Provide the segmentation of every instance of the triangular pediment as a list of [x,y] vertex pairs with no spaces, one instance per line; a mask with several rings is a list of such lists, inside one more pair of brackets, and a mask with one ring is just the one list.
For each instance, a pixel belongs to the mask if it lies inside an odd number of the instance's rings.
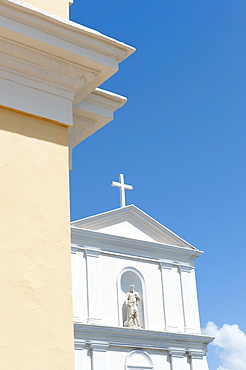
[[70,226],[93,231],[110,235],[144,241],[184,247],[196,250],[197,249],[148,215],[135,206],[133,204],[125,207],[120,208],[93,216],[72,222]]

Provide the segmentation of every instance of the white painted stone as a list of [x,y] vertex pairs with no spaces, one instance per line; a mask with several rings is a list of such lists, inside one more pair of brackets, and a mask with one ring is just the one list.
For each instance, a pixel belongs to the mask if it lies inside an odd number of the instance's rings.
[[[92,105],[96,114],[105,116],[103,121],[97,123],[93,129],[87,130],[82,136],[82,140],[94,132],[112,119],[112,112],[122,105],[127,100],[114,94],[94,90],[118,70],[119,63],[133,53],[135,49],[125,44],[112,39],[100,33],[70,21],[50,14],[21,2],[9,0],[0,0],[0,12],[1,34],[0,46],[1,50],[0,75],[2,95],[0,97],[3,106],[57,122],[69,127],[73,126],[73,114],[78,117],[78,111],[82,109],[91,110],[86,104]],[[90,94],[93,94],[87,100],[79,109],[78,104]],[[82,131],[75,130],[80,137]],[[73,143],[77,140],[72,133]],[[73,113],[73,106],[77,107]],[[101,104],[96,104],[99,99]]]
[[200,333],[199,315],[198,308],[197,297],[194,285],[194,267],[186,265],[180,265],[181,286],[182,288],[183,310],[185,332],[193,334]]
[[186,370],[186,366],[185,361],[186,363],[185,353],[186,353],[185,349],[172,348],[168,350],[171,357],[172,370]]
[[73,126],[69,128],[69,161],[70,171],[72,168],[72,152],[74,147],[112,120],[114,117],[114,112],[125,104],[127,100],[126,98],[117,94],[97,88],[84,99],[77,104],[77,105],[73,107]]
[[[84,291],[84,302],[88,301],[89,317],[88,324],[80,322],[75,322],[75,338],[79,338],[89,342],[106,342],[110,349],[106,350],[110,368],[134,369],[141,365],[144,370],[143,364],[130,363],[126,365],[126,356],[134,350],[143,350],[149,355],[154,368],[162,370],[190,370],[192,359],[187,353],[194,348],[205,353],[211,338],[199,334],[199,320],[195,281],[194,260],[201,252],[139,210],[134,206],[127,206],[82,220],[76,221],[71,224],[72,243],[76,247],[77,253],[81,254],[85,251],[87,263],[86,271],[88,286],[87,292]],[[143,327],[139,330],[136,326],[132,328],[123,326],[126,316],[126,308],[124,304],[130,284],[134,284],[141,299],[138,308],[140,322]],[[125,234],[129,225],[132,231],[131,237]],[[120,230],[123,224],[123,231],[121,235],[117,235],[116,229]],[[109,229],[115,227],[114,235],[109,233]],[[101,367],[97,368],[94,362],[94,370],[101,370]],[[204,366],[204,358],[200,363]],[[80,268],[85,268],[81,263]],[[103,357],[104,365],[106,357]]]
[[75,347],[74,345],[75,353],[75,370],[86,370],[86,369],[83,365],[83,349],[85,345],[85,341],[81,340],[75,340]]
[[86,258],[87,280],[87,290],[88,312],[88,317],[87,322],[90,324],[97,324],[101,322],[101,295],[100,282],[99,261],[99,257],[100,251],[90,249],[86,249]]
[[205,353],[204,351],[192,350],[188,352],[191,358],[191,362],[192,370],[207,370],[208,368],[206,365],[206,361],[203,360],[205,360],[204,355],[205,357]]
[[[116,209],[103,213],[85,218],[81,220],[73,221],[71,224],[72,227],[80,228],[93,231],[102,231],[102,233],[108,232],[110,227],[119,224],[118,230],[120,231],[121,223],[126,222],[132,225],[137,229],[148,236],[148,240],[141,237],[139,240],[153,241],[168,246],[175,246],[175,251],[179,251],[179,259],[183,253],[189,253],[193,259],[204,253],[197,249],[151,217],[134,205],[128,205],[128,206]],[[119,236],[128,238],[128,230],[126,227],[124,234],[120,232]],[[117,229],[111,234],[116,236]],[[133,235],[132,235],[132,239],[139,239]]]
[[153,369],[153,363],[150,356],[149,355],[146,351],[138,350],[134,350],[127,356],[126,361],[126,370],[149,370]]
[[92,370],[107,370],[107,353],[108,343],[104,342],[92,342],[91,341],[90,346],[92,350]]
[[163,296],[163,310],[165,318],[165,330],[168,331],[174,332],[178,331],[177,324],[176,302],[175,299],[175,291],[173,279],[173,263],[162,262],[160,263],[162,276]]

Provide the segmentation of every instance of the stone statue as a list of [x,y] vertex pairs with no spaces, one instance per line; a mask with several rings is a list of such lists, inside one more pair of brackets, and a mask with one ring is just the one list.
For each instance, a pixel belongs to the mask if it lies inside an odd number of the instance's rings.
[[141,299],[139,295],[135,290],[135,286],[131,284],[130,289],[130,290],[131,291],[127,292],[126,299],[125,304],[126,302],[127,312],[127,319],[124,323],[124,327],[138,328],[142,328],[141,327],[139,320],[138,311],[138,303]]

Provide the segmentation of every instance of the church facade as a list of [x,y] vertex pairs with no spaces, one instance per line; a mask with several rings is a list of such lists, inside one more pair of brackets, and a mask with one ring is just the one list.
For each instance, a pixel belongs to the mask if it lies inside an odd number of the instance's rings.
[[212,339],[201,334],[196,286],[194,261],[202,252],[179,237],[135,206],[131,205],[70,223],[71,225],[73,289],[76,370],[142,370],[146,369],[165,370],[208,370],[206,357],[207,345]]
[[[207,370],[205,354],[210,338],[201,335],[200,331],[194,271],[194,260],[200,252],[132,205],[72,223],[72,265],[73,285],[71,281],[68,170],[72,167],[72,148],[113,119],[114,112],[126,103],[125,97],[97,88],[119,70],[119,64],[136,50],[132,47],[68,20],[70,0],[0,0],[1,38],[0,89],[1,187],[1,258],[0,262],[1,280],[1,346],[1,369],[34,370],[52,369],[61,370],[74,368],[74,344],[75,346],[75,370],[167,369],[178,370]],[[73,307],[70,287],[73,286]],[[72,311],[74,311],[74,335]]]

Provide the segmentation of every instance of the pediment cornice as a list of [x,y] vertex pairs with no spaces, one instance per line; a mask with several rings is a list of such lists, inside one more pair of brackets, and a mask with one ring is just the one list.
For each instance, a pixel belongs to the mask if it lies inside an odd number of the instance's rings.
[[[179,247],[188,249],[199,252],[197,248],[196,248],[147,214],[134,205],[130,205],[109,211],[72,222],[71,226],[88,230],[92,230],[107,234],[107,230],[112,231],[112,235],[126,236],[128,236],[126,230],[124,235],[122,234],[121,229],[122,229],[121,224],[124,228],[124,223],[132,224],[135,228],[140,230],[148,236],[146,239],[140,238],[144,240],[152,240],[154,243],[166,245],[173,245]],[[119,226],[114,232],[113,227],[118,224]],[[115,234],[118,230],[119,234]]]
[[112,235],[90,230],[79,228],[72,226],[71,229],[71,240],[73,245],[80,246],[92,247],[102,251],[115,252],[123,254],[127,253],[131,255],[137,255],[157,259],[161,262],[163,258],[164,260],[169,259],[173,261],[188,261],[192,264],[194,259],[201,255],[203,252],[198,250],[180,246],[154,242],[151,242],[124,237]]

